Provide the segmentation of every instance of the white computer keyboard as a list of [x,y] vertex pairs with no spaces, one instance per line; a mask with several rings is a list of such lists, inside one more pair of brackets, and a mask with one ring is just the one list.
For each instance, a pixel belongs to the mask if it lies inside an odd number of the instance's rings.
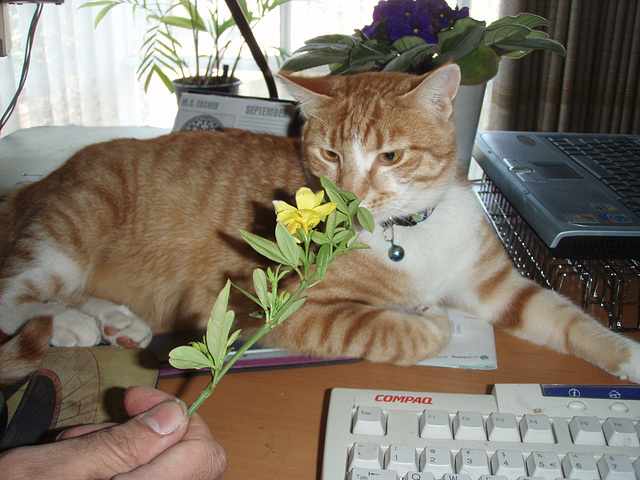
[[330,398],[323,455],[322,480],[502,480],[538,478],[548,480],[567,478],[585,480],[640,480],[640,387],[588,387],[546,386],[534,384],[496,384],[491,395],[483,395],[348,389],[332,389]]

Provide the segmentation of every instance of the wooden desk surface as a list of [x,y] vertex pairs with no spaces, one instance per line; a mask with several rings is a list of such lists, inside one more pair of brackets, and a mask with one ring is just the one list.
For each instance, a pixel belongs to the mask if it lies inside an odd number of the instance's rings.
[[[348,387],[400,390],[483,394],[489,393],[494,383],[628,384],[583,361],[548,350],[513,337],[501,331],[495,331],[499,369],[490,371],[462,370],[433,367],[398,367],[367,362],[254,372],[242,372],[230,374],[223,379],[214,395],[205,402],[199,411],[206,419],[218,439],[227,451],[228,467],[224,480],[320,479],[321,459],[328,394],[332,387]],[[208,376],[160,380],[158,387],[191,403],[206,384]]]

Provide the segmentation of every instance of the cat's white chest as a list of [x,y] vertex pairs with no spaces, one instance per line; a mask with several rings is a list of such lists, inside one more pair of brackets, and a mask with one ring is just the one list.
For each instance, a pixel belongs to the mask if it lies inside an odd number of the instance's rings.
[[[461,198],[444,198],[430,217],[414,226],[403,226],[395,225],[385,229],[378,225],[374,233],[363,236],[362,240],[370,245],[373,254],[385,265],[410,277],[414,293],[420,301],[429,304],[434,304],[464,288],[468,277],[468,272],[477,259],[480,247],[475,240],[482,218],[474,203],[469,203],[469,198],[465,195]],[[404,255],[401,260],[395,261],[389,256],[391,248],[402,249]],[[472,196],[471,201],[477,201]]]

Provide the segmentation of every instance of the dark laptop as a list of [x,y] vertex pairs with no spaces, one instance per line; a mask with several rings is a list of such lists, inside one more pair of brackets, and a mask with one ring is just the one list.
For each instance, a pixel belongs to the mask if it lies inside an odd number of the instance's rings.
[[546,245],[554,256],[579,259],[607,258],[612,259],[627,258],[640,259],[640,135],[627,135],[486,131],[477,134],[473,152],[474,157],[489,178]]

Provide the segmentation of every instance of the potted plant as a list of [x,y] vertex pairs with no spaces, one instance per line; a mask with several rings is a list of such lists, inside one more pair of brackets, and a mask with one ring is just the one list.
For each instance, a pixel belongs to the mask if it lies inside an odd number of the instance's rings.
[[[144,15],[147,27],[141,47],[141,61],[137,70],[139,79],[144,79],[145,92],[154,76],[159,77],[169,91],[178,93],[193,89],[236,93],[241,81],[234,76],[245,42],[235,31],[236,22],[225,6],[221,8],[219,0],[171,0],[167,3],[132,0],[97,0],[85,3],[81,7],[102,6],[95,19],[95,27],[116,6],[127,5]],[[268,13],[290,0],[255,0],[250,7],[247,0],[238,0],[238,4],[251,27],[255,27]],[[177,38],[180,31],[186,31],[190,40],[190,49]],[[232,52],[236,55],[230,62],[224,57]],[[284,53],[278,49],[280,56]]]
[[[334,34],[315,37],[305,42],[281,67],[286,70],[297,71],[327,65],[332,75],[371,71],[402,71],[421,75],[449,62],[456,62],[461,69],[462,85],[479,87],[461,87],[457,96],[454,114],[460,161],[464,169],[468,167],[478,122],[485,84],[497,74],[501,58],[520,58],[535,50],[546,50],[564,56],[566,52],[562,45],[537,28],[547,26],[549,21],[539,16],[527,13],[502,18],[490,24],[470,18],[468,7],[451,9],[445,0],[381,0],[374,9],[372,23],[351,35]],[[471,102],[463,101],[463,97],[472,98]]]

